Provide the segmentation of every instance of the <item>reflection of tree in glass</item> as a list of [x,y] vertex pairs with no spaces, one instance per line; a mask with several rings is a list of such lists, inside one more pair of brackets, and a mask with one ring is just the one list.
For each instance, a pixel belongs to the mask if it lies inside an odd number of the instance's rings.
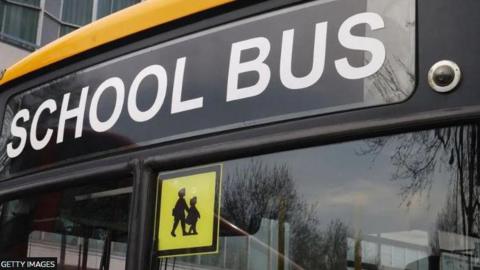
[[411,68],[406,65],[401,59],[394,58],[392,59],[386,59],[384,66],[380,71],[373,75],[368,80],[371,84],[371,88],[367,89],[377,98],[380,98],[380,101],[387,103],[394,103],[406,99],[411,94],[410,89],[415,82],[415,75],[411,72]]
[[[459,219],[459,209],[457,197],[456,190],[450,191],[446,200],[444,206],[441,211],[437,214],[437,218],[435,226],[436,230],[440,232],[448,232],[458,234],[464,234],[461,230],[462,226],[461,223],[461,219]],[[432,239],[430,239],[430,245],[432,249],[432,254],[440,254],[441,250],[440,246],[440,242],[438,233],[432,233]]]
[[439,213],[437,224],[439,230],[460,233],[471,236],[478,236],[480,224],[479,206],[480,180],[480,124],[473,124],[405,134],[396,136],[377,138],[366,141],[366,147],[359,153],[378,155],[387,145],[394,148],[390,158],[395,168],[392,179],[396,181],[402,181],[403,185],[401,191],[403,202],[410,206],[415,195],[428,195],[432,187],[435,174],[442,168],[447,168],[446,173],[450,174],[451,180],[451,193],[443,211]]
[[[222,203],[222,217],[248,232],[254,233],[258,230],[262,218],[274,220],[278,220],[279,224],[279,254],[285,254],[285,246],[281,243],[286,243],[284,236],[285,223],[290,224],[290,248],[291,254],[286,254],[287,257],[298,265],[306,269],[346,269],[347,237],[348,227],[340,220],[333,220],[322,230],[315,206],[309,204],[299,196],[296,190],[294,181],[286,165],[277,165],[269,166],[264,164],[259,160],[252,160],[249,164],[231,171],[226,177],[223,184]],[[278,269],[283,269],[283,265],[288,263],[279,256]]]

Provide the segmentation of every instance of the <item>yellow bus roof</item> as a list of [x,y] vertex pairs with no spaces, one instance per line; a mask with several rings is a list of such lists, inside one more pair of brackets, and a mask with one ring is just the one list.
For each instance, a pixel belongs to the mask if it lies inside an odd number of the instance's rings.
[[0,85],[39,69],[99,46],[121,38],[153,27],[162,24],[217,6],[234,1],[232,0],[199,0],[195,1],[187,0],[147,0],[85,26],[49,44],[34,52],[7,69],[0,81]]

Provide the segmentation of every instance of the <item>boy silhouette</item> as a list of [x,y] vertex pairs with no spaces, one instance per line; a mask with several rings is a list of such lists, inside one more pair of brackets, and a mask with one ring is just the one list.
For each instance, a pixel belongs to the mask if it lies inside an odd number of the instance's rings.
[[174,218],[174,222],[171,234],[173,237],[177,237],[176,236],[175,232],[179,222],[181,223],[181,226],[183,235],[187,235],[186,229],[185,226],[185,212],[187,211],[188,207],[188,206],[184,198],[185,196],[185,188],[181,188],[178,192],[179,199],[177,201],[174,208],[172,210],[172,215]]
[[190,225],[189,231],[188,234],[194,234],[194,235],[198,234],[196,230],[196,224],[199,218],[200,218],[200,214],[196,207],[197,199],[195,195],[190,201],[190,207],[188,210],[188,214],[186,219],[186,223]]

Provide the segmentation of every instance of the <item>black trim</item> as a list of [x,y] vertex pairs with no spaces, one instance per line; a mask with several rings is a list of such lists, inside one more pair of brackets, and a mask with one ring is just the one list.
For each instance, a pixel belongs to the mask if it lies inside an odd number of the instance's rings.
[[4,201],[13,199],[16,197],[27,194],[33,190],[40,191],[56,188],[60,188],[69,186],[73,184],[82,184],[89,183],[99,178],[112,178],[124,176],[131,174],[131,165],[127,162],[117,162],[119,163],[99,164],[96,166],[93,164],[88,165],[84,164],[72,171],[57,170],[41,173],[12,181],[7,181],[2,188],[2,192],[0,194],[0,201]]
[[132,201],[136,202],[132,206],[131,212],[131,217],[129,225],[129,237],[127,255],[126,269],[147,269],[150,262],[150,257],[144,255],[149,253],[151,237],[154,234],[149,224],[149,220],[154,215],[151,202],[153,199],[155,194],[155,190],[152,186],[154,184],[154,174],[148,167],[144,166],[143,160],[136,160],[133,162],[135,185],[134,183]]

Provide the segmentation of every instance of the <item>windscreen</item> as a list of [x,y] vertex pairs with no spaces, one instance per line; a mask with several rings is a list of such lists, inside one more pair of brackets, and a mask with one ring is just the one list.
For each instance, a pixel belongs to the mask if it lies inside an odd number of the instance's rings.
[[[389,269],[416,270],[445,270],[476,269],[480,267],[479,173],[480,124],[474,124],[435,129],[276,153],[222,162],[221,205],[217,213],[221,220],[217,249],[209,254],[187,254],[194,251],[175,250],[168,257],[161,254],[157,259],[158,269],[272,269],[372,270]],[[185,200],[186,234],[182,235],[181,225],[174,226],[175,215],[160,216],[159,229],[166,227],[167,233],[158,239],[160,252],[164,246],[173,247],[173,243],[195,244],[197,237],[208,233],[208,204],[211,194],[198,188],[208,182],[208,177],[202,176],[204,171],[215,171],[213,165],[160,177],[163,188],[177,183],[178,189],[183,188],[183,194],[173,194],[172,204],[182,196]],[[194,223],[195,235],[190,233],[193,222],[189,221],[192,204],[201,216]],[[171,228],[177,237],[169,236]]]

